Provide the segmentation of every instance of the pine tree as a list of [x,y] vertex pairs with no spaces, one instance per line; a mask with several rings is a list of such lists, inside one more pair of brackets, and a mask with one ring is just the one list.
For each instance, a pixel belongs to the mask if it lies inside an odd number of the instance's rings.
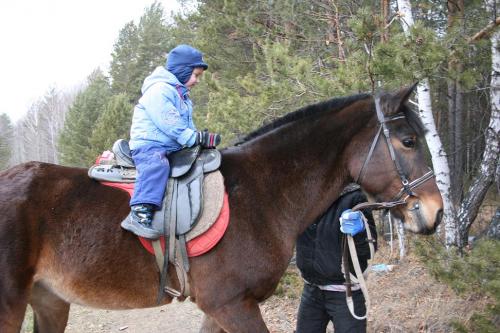
[[138,36],[138,29],[133,21],[126,24],[121,30],[117,41],[114,46],[112,54],[112,60],[110,64],[110,76],[112,84],[111,86],[114,94],[123,93],[129,96],[131,101],[135,99],[140,89],[141,88],[134,85],[140,78],[136,77],[141,74],[137,70],[139,37]]
[[[210,67],[205,79],[191,94],[195,103],[195,116],[198,126],[221,130],[224,135],[225,143],[276,117],[310,103],[352,92],[365,91],[370,87],[370,79],[365,70],[365,58],[359,59],[352,57],[351,63],[345,60],[351,46],[344,43],[344,31],[350,31],[346,14],[356,10],[360,5],[344,4],[335,5],[336,1],[319,1],[311,2],[277,0],[271,2],[221,1],[201,1],[199,9],[196,13],[184,19],[177,19],[179,30],[176,34],[177,41],[192,38],[195,44],[205,53]],[[374,20],[370,12],[369,20]],[[357,61],[356,67],[351,66]]]
[[156,2],[147,8],[139,23],[137,33],[138,37],[137,54],[137,62],[134,74],[131,78],[131,85],[135,92],[135,97],[133,101],[137,101],[141,95],[140,89],[144,79],[147,76],[157,67],[165,64],[166,56],[167,52],[175,46],[174,41],[169,36],[169,28],[165,21],[163,8],[160,3]]
[[128,139],[132,117],[133,105],[129,102],[126,94],[119,94],[113,96],[106,105],[103,112],[99,117],[95,125],[95,128],[89,141],[91,145],[91,150],[95,157],[96,156],[106,150],[110,150],[114,142],[118,139]]
[[[263,46],[263,63],[259,62],[254,72],[249,73],[243,76],[237,76],[231,85],[225,85],[209,77],[205,80],[211,91],[209,96],[210,100],[206,108],[198,108],[195,112],[195,118],[199,128],[209,128],[223,134],[225,144],[232,142],[259,126],[303,106],[328,98],[342,90],[338,80],[314,71],[314,60],[310,58],[293,56],[288,45],[284,43],[271,43]],[[194,90],[201,95],[204,91],[198,87]]]
[[95,158],[89,140],[92,131],[98,118],[103,111],[111,95],[111,89],[108,80],[100,70],[96,70],[88,77],[88,86],[81,92],[77,95],[73,104],[70,108],[67,115],[64,127],[59,139],[59,150],[61,163],[65,165],[78,166],[88,166]]

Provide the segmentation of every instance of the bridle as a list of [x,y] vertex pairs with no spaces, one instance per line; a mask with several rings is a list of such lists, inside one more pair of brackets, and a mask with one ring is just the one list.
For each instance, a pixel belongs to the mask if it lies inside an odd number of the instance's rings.
[[[401,119],[405,119],[405,115],[401,113],[385,118],[380,106],[380,96],[375,96],[375,107],[379,125],[378,130],[373,140],[368,153],[356,180],[358,185],[363,178],[367,165],[373,154],[382,132],[389,151],[389,153],[401,181],[402,187],[398,194],[389,202],[363,203],[357,205],[352,208],[353,211],[364,209],[389,209],[399,205],[405,205],[409,197],[416,197],[416,195],[412,190],[434,177],[434,173],[432,169],[420,177],[410,182],[403,171],[399,162],[396,157],[395,150],[390,140],[390,133],[386,123]],[[349,311],[354,318],[361,320],[366,318],[370,304],[370,301],[364,275],[360,267],[355,244],[352,235],[347,234],[342,241],[342,264],[346,288],[346,300]],[[352,282],[359,283],[365,299],[366,313],[362,316],[355,315],[352,293]],[[370,257],[373,258],[374,250],[374,240],[371,236],[366,219],[364,219],[365,227],[367,234],[367,239],[370,249]],[[352,275],[350,271],[349,260],[350,255],[356,276]],[[418,203],[412,208],[416,214],[420,214],[420,207]]]
[[434,173],[432,169],[420,177],[410,182],[403,171],[399,162],[396,157],[395,150],[390,139],[390,133],[386,123],[405,118],[405,114],[399,113],[387,118],[384,115],[381,110],[380,103],[380,96],[375,96],[375,108],[379,124],[378,130],[373,140],[368,153],[356,180],[356,183],[359,184],[363,178],[368,163],[373,155],[376,146],[382,133],[388,148],[391,159],[401,180],[402,186],[401,190],[398,193],[391,201],[378,203],[364,203],[362,207],[355,209],[357,210],[366,208],[379,209],[386,209],[401,205],[406,204],[408,197],[417,196],[413,193],[412,189],[416,188],[434,177]]

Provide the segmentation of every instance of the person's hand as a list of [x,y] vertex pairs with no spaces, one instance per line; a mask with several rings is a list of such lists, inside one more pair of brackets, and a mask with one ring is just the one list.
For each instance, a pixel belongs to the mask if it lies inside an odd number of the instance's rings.
[[221,137],[220,134],[215,133],[211,133],[206,129],[203,131],[198,131],[196,134],[196,138],[195,145],[200,145],[205,148],[214,148],[218,145],[219,145],[221,141]]
[[349,234],[353,236],[365,229],[364,224],[363,218],[363,214],[359,211],[353,211],[350,209],[344,211],[341,215],[340,220],[340,230],[345,234]]

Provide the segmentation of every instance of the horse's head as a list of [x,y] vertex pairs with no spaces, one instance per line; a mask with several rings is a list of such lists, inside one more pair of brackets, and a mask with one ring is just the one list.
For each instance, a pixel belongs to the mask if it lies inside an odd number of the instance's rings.
[[392,206],[391,211],[394,215],[402,220],[406,229],[416,233],[429,234],[434,232],[442,217],[443,202],[431,170],[427,165],[424,153],[425,146],[423,138],[424,128],[417,114],[408,107],[406,103],[415,86],[401,90],[395,94],[381,94],[372,100],[371,109],[373,116],[360,133],[356,135],[348,152],[350,156],[348,169],[352,177],[359,182],[372,201],[381,202],[388,206]]

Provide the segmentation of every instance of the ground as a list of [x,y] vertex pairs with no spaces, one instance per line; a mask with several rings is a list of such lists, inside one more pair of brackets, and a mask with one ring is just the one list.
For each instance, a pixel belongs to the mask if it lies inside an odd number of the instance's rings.
[[[396,264],[392,271],[380,273],[371,272],[368,281],[371,300],[368,327],[368,332],[448,332],[453,331],[450,325],[451,320],[466,322],[474,310],[484,307],[485,299],[466,298],[458,296],[447,286],[437,282],[430,276],[422,263],[414,255],[409,255],[406,259]],[[193,303],[186,301],[161,307],[141,310],[119,311],[96,310],[72,305],[67,333],[90,333],[113,332],[139,333],[162,332],[167,333],[181,332],[185,333],[198,332],[202,315]],[[279,287],[277,296],[273,296],[261,306],[264,319],[272,332],[279,333],[290,333],[294,331],[297,310],[299,302],[300,282],[295,266],[291,266],[284,280],[285,284]],[[383,246],[376,256],[374,263],[396,263],[388,246]]]

